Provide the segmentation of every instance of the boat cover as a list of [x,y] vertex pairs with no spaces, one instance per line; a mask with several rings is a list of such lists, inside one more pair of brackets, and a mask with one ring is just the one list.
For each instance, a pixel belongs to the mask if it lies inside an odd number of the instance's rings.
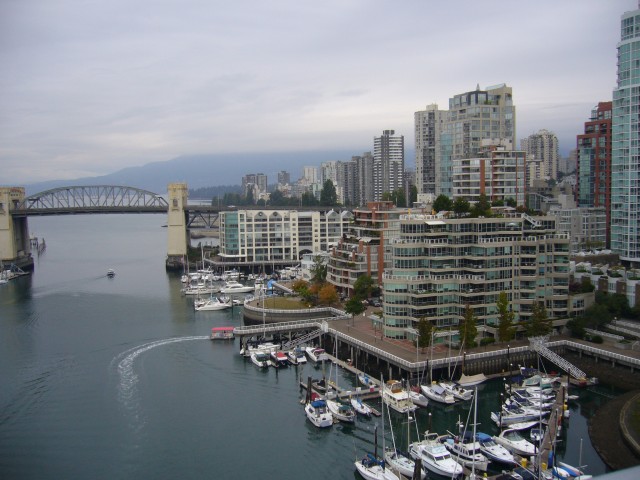
[[311,402],[311,404],[314,408],[321,408],[326,406],[326,404],[324,400],[318,400]]
[[442,386],[435,384],[431,387],[436,394],[441,395],[445,392],[444,388]]

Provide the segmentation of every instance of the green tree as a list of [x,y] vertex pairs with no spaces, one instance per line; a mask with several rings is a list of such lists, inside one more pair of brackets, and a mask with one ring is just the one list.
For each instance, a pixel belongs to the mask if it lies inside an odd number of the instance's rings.
[[346,303],[345,306],[345,312],[351,315],[356,316],[361,314],[366,309],[361,300],[353,295]]
[[433,324],[425,318],[420,318],[417,324],[418,338],[418,347],[423,349],[431,345],[432,338],[432,334],[435,329]]
[[532,312],[530,320],[526,323],[525,328],[526,335],[529,337],[546,335],[550,333],[552,329],[551,323],[548,318],[547,312],[543,302],[535,302],[532,307]]
[[457,197],[453,203],[453,211],[458,215],[469,212],[470,206],[469,201],[462,197]]
[[407,205],[406,198],[406,194],[404,188],[400,188],[396,190],[394,190],[393,194],[394,204],[398,207],[406,207]]
[[311,275],[311,282],[314,284],[321,284],[325,283],[327,274],[327,265],[324,258],[319,255],[313,256],[313,264],[310,269]]
[[248,205],[254,204],[255,202],[253,194],[253,190],[250,188],[248,189],[247,190],[245,200],[245,204]]
[[365,274],[358,277],[353,286],[354,296],[361,300],[368,299],[374,286],[374,283],[370,275]]
[[517,204],[516,200],[512,197],[510,197],[505,200],[506,205],[513,208],[516,208]]
[[277,206],[284,205],[286,204],[285,199],[283,193],[279,190],[275,190],[270,194],[269,203],[271,205]]
[[497,302],[498,316],[498,342],[507,342],[514,338],[515,332],[515,328],[513,324],[515,313],[509,308],[508,297],[505,291],[499,293]]
[[300,200],[302,206],[317,206],[318,202],[313,194],[309,192],[304,192],[301,197]]
[[468,303],[465,308],[465,312],[463,321],[459,326],[460,342],[463,348],[470,348],[475,346],[475,339],[477,335],[476,317],[475,316],[472,309]]
[[474,205],[472,209],[472,216],[477,217],[484,216],[486,217],[491,216],[491,204],[486,195],[484,194],[480,194],[479,199]]
[[453,204],[450,198],[443,194],[440,194],[436,199],[433,204],[432,208],[437,212],[444,211],[451,211],[453,207]]
[[325,206],[333,206],[337,204],[337,195],[335,187],[332,180],[328,179],[324,183],[320,195],[320,205]]
[[415,185],[411,185],[410,190],[410,203],[411,207],[416,201],[417,203],[417,197],[418,193],[417,186]]

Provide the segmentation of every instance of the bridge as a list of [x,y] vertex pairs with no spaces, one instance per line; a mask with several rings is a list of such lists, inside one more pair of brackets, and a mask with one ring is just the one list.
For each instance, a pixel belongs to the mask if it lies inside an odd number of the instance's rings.
[[15,264],[24,269],[33,269],[33,261],[30,251],[29,235],[27,217],[32,216],[88,214],[142,214],[157,213],[166,214],[168,231],[167,268],[181,268],[187,251],[189,229],[212,228],[218,219],[220,207],[188,205],[188,189],[186,183],[175,183],[169,185],[165,196],[134,187],[105,185],[61,187],[26,196],[24,187],[0,187],[0,262],[7,264]]

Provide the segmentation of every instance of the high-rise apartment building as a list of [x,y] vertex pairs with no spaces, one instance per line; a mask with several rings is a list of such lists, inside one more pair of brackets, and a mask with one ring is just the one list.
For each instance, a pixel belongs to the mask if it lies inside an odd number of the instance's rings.
[[394,130],[384,130],[381,136],[374,137],[373,168],[374,180],[373,184],[374,190],[374,198],[377,202],[382,199],[382,195],[386,192],[392,192],[403,187],[404,159],[404,136],[400,135],[396,135]]
[[283,171],[278,172],[278,184],[281,185],[286,185],[290,184],[290,173],[286,171],[282,170]]
[[255,174],[247,174],[242,177],[242,185],[243,193],[246,197],[250,192],[254,199],[254,201],[267,193],[268,184],[267,179],[267,175],[260,173]]
[[481,90],[478,86],[475,90],[456,95],[449,99],[449,110],[439,110],[437,105],[430,105],[423,111],[415,112],[416,169],[418,193],[443,194],[453,198],[453,160],[472,158],[479,155],[482,140],[491,139],[505,139],[515,144],[515,108],[513,104],[512,89],[504,84],[500,84]]
[[590,120],[584,124],[584,133],[577,136],[577,154],[576,199],[579,207],[604,207],[607,213],[606,226],[607,224],[606,246],[610,246],[611,176],[611,146],[612,124],[612,102],[601,102],[592,110]]
[[640,79],[640,8],[623,14],[621,18],[621,39],[617,46],[617,86],[613,92],[612,156],[611,175],[611,249],[620,255],[621,261],[629,266],[640,267]]
[[559,149],[557,136],[553,132],[543,129],[521,140],[520,146],[521,150],[525,151],[527,155],[537,159],[542,160],[547,178],[548,179],[557,180],[559,168]]
[[356,156],[352,157],[352,161],[355,161],[356,165],[356,205],[363,206],[374,200],[374,158],[371,152],[365,152],[360,156]]
[[437,104],[427,105],[426,110],[414,112],[416,171],[416,185],[419,193],[430,193],[435,195],[437,190],[436,186],[440,183],[442,173],[440,169],[441,162],[440,139],[444,123],[447,117],[448,111],[439,110]]
[[517,205],[525,205],[526,194],[525,173],[525,152],[513,150],[511,142],[504,139],[497,141],[490,138],[482,141],[482,149],[477,156],[470,158],[454,159],[453,164],[453,194],[455,198],[461,197],[471,202],[476,202],[480,199],[480,195],[485,195],[491,202],[500,200],[504,202],[510,199],[514,200]]

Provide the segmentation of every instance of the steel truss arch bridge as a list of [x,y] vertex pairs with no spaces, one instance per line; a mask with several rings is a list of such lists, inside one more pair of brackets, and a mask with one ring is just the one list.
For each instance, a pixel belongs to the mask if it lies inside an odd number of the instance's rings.
[[155,193],[137,188],[125,186],[96,185],[94,186],[79,186],[63,187],[47,190],[27,197],[17,204],[12,211],[13,215],[25,215],[29,216],[46,215],[113,213],[166,213],[168,209],[168,203],[166,199]]

